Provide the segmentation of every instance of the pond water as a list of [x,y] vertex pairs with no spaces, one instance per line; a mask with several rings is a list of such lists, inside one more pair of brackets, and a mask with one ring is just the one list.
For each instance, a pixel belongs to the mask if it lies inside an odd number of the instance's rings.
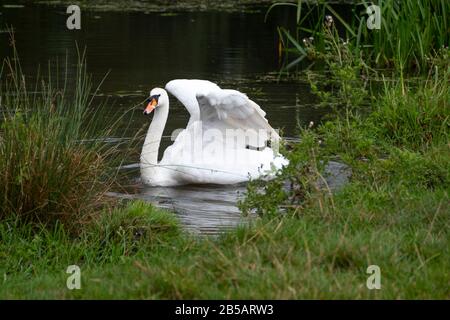
[[[67,16],[65,7],[26,5],[0,7],[0,26],[13,25],[18,49],[25,74],[33,75],[38,65],[45,67],[49,59],[57,58],[61,62],[68,60],[69,69],[68,76],[69,84],[74,81],[77,58],[76,42],[80,48],[86,47],[88,70],[93,76],[94,83],[99,83],[105,74],[109,73],[100,90],[100,95],[109,97],[111,108],[127,110],[137,105],[146,98],[150,89],[156,86],[162,86],[171,79],[182,78],[207,79],[217,83],[223,88],[233,88],[246,93],[267,112],[267,118],[274,128],[282,129],[285,136],[293,137],[297,135],[297,125],[318,122],[327,111],[314,107],[314,99],[307,84],[301,81],[277,81],[280,62],[276,27],[296,20],[292,11],[274,10],[267,22],[263,22],[266,8],[251,13],[191,12],[171,14],[158,13],[148,14],[136,12],[94,12],[82,10],[81,30],[67,30],[66,25]],[[129,193],[115,193],[117,197],[146,199],[177,212],[187,227],[202,232],[213,233],[222,228],[236,225],[241,219],[236,203],[238,198],[245,190],[245,185],[233,186],[189,186],[173,188],[151,188],[140,184],[138,166],[139,154],[124,170],[129,170],[134,175],[136,183]],[[170,142],[169,136],[174,129],[185,127],[189,114],[179,102],[172,98],[169,118],[161,146],[162,151]],[[142,116],[142,112],[137,112],[128,120],[131,125],[124,136],[132,136],[134,132],[150,122],[150,118]],[[0,36],[0,58],[9,53],[8,36],[4,31]]]

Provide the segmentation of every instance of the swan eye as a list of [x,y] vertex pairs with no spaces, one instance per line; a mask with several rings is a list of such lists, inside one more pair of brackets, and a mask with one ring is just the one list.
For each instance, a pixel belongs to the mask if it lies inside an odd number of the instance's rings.
[[146,103],[154,102],[153,101],[153,100],[157,101],[155,102],[158,103],[158,98],[159,100],[160,95],[153,95],[151,96],[148,98],[147,97]]

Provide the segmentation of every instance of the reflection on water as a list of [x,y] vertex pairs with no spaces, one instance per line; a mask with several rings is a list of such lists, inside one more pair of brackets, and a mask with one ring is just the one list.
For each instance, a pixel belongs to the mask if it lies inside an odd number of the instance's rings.
[[[62,66],[66,58],[68,62],[68,88],[75,82],[77,57],[76,42],[81,49],[85,47],[89,73],[93,75],[93,83],[99,83],[105,74],[109,72],[98,96],[110,96],[110,107],[124,112],[145,99],[150,89],[156,86],[162,86],[171,79],[186,78],[207,79],[216,82],[223,88],[233,88],[246,93],[267,112],[267,117],[274,128],[282,129],[286,136],[296,136],[298,124],[304,125],[311,121],[318,122],[327,110],[313,108],[314,100],[306,83],[299,81],[287,81],[277,82],[276,72],[279,68],[278,41],[276,26],[295,21],[295,11],[280,9],[274,10],[268,21],[264,22],[265,7],[258,13],[191,12],[174,15],[148,14],[133,12],[90,12],[82,8],[82,30],[67,30],[65,7],[33,6],[27,4],[22,7],[0,7],[0,25],[13,25],[24,72],[32,77],[36,72],[37,64],[45,67],[49,58],[57,59]],[[245,190],[245,186],[189,186],[173,188],[149,188],[139,184],[133,195],[120,194],[116,196],[146,199],[178,212],[183,222],[191,228],[204,232],[212,232],[222,226],[233,226],[241,220],[236,204],[238,196]],[[173,129],[185,127],[189,114],[179,102],[172,98],[169,119],[163,136],[170,136]],[[142,112],[137,112],[125,119],[123,137],[132,137],[139,128],[149,124],[150,118],[142,116]],[[7,33],[0,33],[0,58],[11,53]],[[166,137],[161,144],[161,151],[172,142]],[[134,179],[138,182],[139,170],[133,170]],[[137,153],[131,164],[140,160]],[[51,68],[56,71],[55,64],[51,63]]]

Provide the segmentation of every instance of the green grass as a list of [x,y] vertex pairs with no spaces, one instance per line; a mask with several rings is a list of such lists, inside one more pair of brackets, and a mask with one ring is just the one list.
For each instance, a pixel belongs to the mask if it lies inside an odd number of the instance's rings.
[[[444,271],[449,269],[448,206],[439,193],[426,192],[409,199],[392,197],[385,201],[392,201],[387,212],[385,203],[377,200],[372,204],[374,195],[364,195],[352,184],[335,198],[336,211],[325,216],[318,207],[312,207],[302,213],[302,218],[258,219],[252,226],[239,228],[217,238],[196,238],[185,233],[180,229],[172,213],[161,211],[139,202],[109,213],[100,226],[88,230],[79,238],[73,241],[61,228],[32,235],[25,226],[19,228],[4,222],[0,225],[1,274],[0,299],[27,298],[62,299],[83,298],[103,298],[218,299],[233,298],[237,299],[358,298],[448,298],[448,274]],[[372,264],[380,265],[382,289],[373,291],[366,288],[366,268]],[[66,289],[66,267],[73,264],[81,267],[81,290]],[[135,236],[138,228],[146,229],[145,235]]]
[[[448,82],[441,80],[449,74],[443,72],[419,89],[400,82],[386,87],[369,115],[364,116],[351,109],[318,127],[302,131],[302,141],[294,145],[287,155],[291,162],[278,179],[268,183],[250,182],[246,200],[240,205],[244,211],[255,210],[260,216],[247,226],[243,226],[216,237],[197,237],[184,232],[173,213],[157,209],[144,202],[117,204],[96,214],[75,234],[58,221],[53,224],[26,224],[13,214],[0,221],[0,299],[118,299],[421,299],[449,299],[450,238],[448,232],[450,225],[449,191],[450,183],[449,129],[445,121],[448,108]],[[350,182],[338,191],[331,194],[325,185],[316,183],[325,175],[325,163],[336,156],[353,170]],[[68,265],[78,265],[81,270],[81,290],[69,290],[66,286]],[[378,265],[381,271],[381,290],[369,290],[366,286],[368,265]],[[409,120],[418,109],[427,116],[427,127],[441,130],[420,130]],[[407,99],[410,108],[396,107],[401,99]],[[291,187],[287,191],[281,187],[287,178]],[[392,122],[405,130],[390,130]],[[428,104],[423,104],[423,94],[427,94]],[[417,135],[409,139],[411,131]]]
[[[450,40],[449,32],[450,24],[450,2],[443,0],[421,0],[417,1],[383,0],[373,2],[363,1],[355,5],[338,6],[327,0],[313,2],[298,0],[298,3],[285,3],[286,6],[295,7],[297,14],[297,26],[295,32],[281,26],[278,31],[288,62],[285,66],[286,71],[308,59],[315,61],[317,57],[309,51],[310,47],[314,47],[317,51],[322,52],[326,51],[328,45],[324,33],[324,22],[327,15],[332,17],[335,25],[339,25],[341,42],[348,42],[356,56],[362,55],[364,60],[374,68],[397,70],[402,70],[409,73],[427,73],[430,64],[429,59],[437,51],[444,47],[448,47]],[[366,26],[368,17],[365,9],[372,4],[380,6],[381,18],[381,30],[371,30]],[[351,12],[350,17],[344,18],[340,11]],[[268,13],[275,7],[284,3],[273,4],[269,9]],[[308,41],[308,37],[313,37],[313,41]]]
[[[14,106],[3,117],[0,145],[0,176],[6,187],[0,193],[2,197],[0,227],[0,299],[32,298],[55,299],[143,298],[176,299],[325,299],[445,299],[449,299],[450,236],[449,196],[450,185],[449,64],[447,48],[430,57],[426,78],[405,79],[403,67],[409,58],[400,56],[401,64],[393,64],[399,79],[382,78],[382,88],[374,89],[360,75],[373,72],[374,60],[365,60],[353,50],[352,44],[339,43],[335,30],[331,28],[322,36],[328,47],[322,51],[315,49],[327,66],[324,82],[309,73],[312,89],[324,104],[333,107],[335,113],[318,126],[301,130],[301,142],[284,148],[290,163],[272,182],[254,181],[249,183],[246,197],[240,204],[242,211],[259,213],[251,225],[243,226],[216,237],[198,237],[184,232],[174,213],[163,211],[143,202],[105,204],[93,199],[89,193],[75,197],[68,202],[64,196],[68,190],[108,179],[108,156],[100,158],[100,171],[88,155],[105,155],[97,143],[84,145],[77,142],[87,122],[77,111],[72,115],[70,106],[85,108],[84,89],[75,90],[77,98],[65,100],[48,87],[41,98],[30,100],[17,75],[1,92],[2,104]],[[351,171],[349,183],[332,192],[324,182],[326,165],[332,159],[346,164]],[[81,268],[81,290],[70,290],[66,288],[67,266],[76,264]],[[379,265],[381,272],[381,290],[369,290],[366,286],[369,265]],[[5,66],[12,70],[15,59]],[[92,189],[100,196],[104,189]],[[65,106],[55,113],[54,106]]]
[[[126,149],[119,150],[120,146],[104,143],[103,138],[113,135],[121,117],[112,120],[100,121],[102,105],[94,106],[92,95],[96,92],[86,71],[86,63],[81,52],[73,87],[67,88],[67,67],[60,69],[59,64],[49,62],[49,73],[43,77],[37,76],[36,85],[31,85],[26,81],[27,77],[22,72],[17,53],[13,47],[13,55],[4,59],[0,73],[0,186],[0,221],[14,215],[24,223],[43,223],[51,225],[61,222],[76,229],[88,219],[90,214],[101,206],[104,194],[111,189],[116,173],[113,168],[125,158]],[[51,71],[56,69],[57,76]],[[10,42],[14,43],[13,34]]]
[[375,102],[376,106],[374,112],[369,120],[373,125],[377,127],[377,135],[381,141],[386,141],[386,143],[400,147],[403,146],[415,150],[425,150],[432,145],[440,145],[448,142],[450,122],[450,92],[448,84],[450,80],[450,70],[441,69],[442,75],[436,74],[433,77],[419,83],[417,87],[408,88],[401,84],[393,87],[385,87],[381,99]]

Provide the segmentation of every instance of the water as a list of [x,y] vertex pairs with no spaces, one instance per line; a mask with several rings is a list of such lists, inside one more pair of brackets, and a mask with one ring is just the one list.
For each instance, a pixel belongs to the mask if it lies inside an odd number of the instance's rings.
[[[87,47],[88,72],[92,74],[94,83],[99,83],[105,74],[109,73],[98,95],[110,97],[111,108],[127,110],[146,98],[151,88],[163,85],[170,80],[177,78],[190,78],[207,79],[217,83],[223,88],[233,88],[246,93],[267,112],[267,117],[274,128],[282,129],[285,136],[296,137],[298,124],[317,123],[328,110],[314,108],[315,99],[310,92],[307,83],[300,81],[276,81],[280,63],[276,26],[294,21],[294,11],[274,10],[267,23],[264,22],[265,7],[254,13],[224,13],[220,12],[180,13],[175,15],[116,12],[90,12],[82,9],[82,30],[73,31],[67,30],[65,7],[54,7],[26,5],[22,7],[0,7],[0,25],[13,25],[19,53],[25,73],[33,76],[38,64],[45,68],[50,58],[57,59],[62,65],[67,58],[69,69],[68,76],[69,84],[74,81],[77,58],[76,42],[80,48]],[[152,188],[142,185],[138,179],[138,170],[134,170],[139,160],[139,155],[125,168],[134,174],[135,184],[129,193],[115,193],[119,197],[144,199],[176,211],[186,226],[193,230],[210,233],[243,222],[235,203],[245,190],[245,186],[189,186],[173,188]],[[169,118],[161,146],[162,151],[170,142],[169,136],[174,129],[185,127],[189,116],[184,107],[172,98]],[[131,126],[124,136],[132,136],[135,131],[148,123],[150,119],[137,112],[130,120]],[[0,58],[10,53],[7,33],[0,33]]]
[[247,218],[242,217],[236,205],[236,201],[242,196],[246,189],[244,184],[230,186],[208,185],[192,185],[176,187],[147,187],[139,183],[133,193],[111,193],[111,195],[124,199],[139,199],[151,202],[162,208],[175,211],[184,226],[191,231],[203,234],[215,234],[219,232],[247,222],[251,217]]

